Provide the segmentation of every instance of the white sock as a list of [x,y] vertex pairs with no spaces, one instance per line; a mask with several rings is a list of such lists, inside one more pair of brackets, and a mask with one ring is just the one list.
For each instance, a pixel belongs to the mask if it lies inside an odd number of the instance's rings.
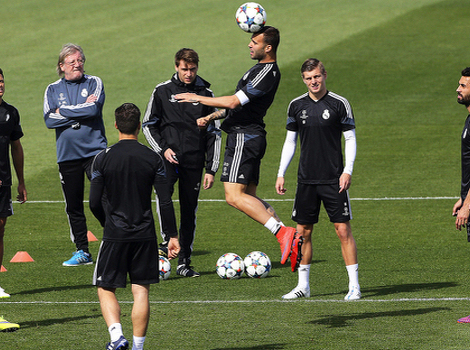
[[110,325],[108,329],[111,338],[111,342],[115,342],[116,341],[122,336],[123,336],[122,325],[119,323],[115,323],[111,325]]
[[278,221],[273,217],[272,217],[263,225],[268,229],[274,234],[276,234],[279,230],[281,227],[281,223]]
[[133,336],[133,343],[132,350],[143,350],[143,346],[145,341],[146,336],[142,337]]
[[297,287],[302,289],[303,290],[309,290],[309,282],[310,264],[302,265],[301,263],[298,268],[298,283]]
[[358,274],[358,264],[352,264],[354,265],[350,265],[346,266],[349,278],[349,289],[351,289],[353,287],[358,287],[359,289]]

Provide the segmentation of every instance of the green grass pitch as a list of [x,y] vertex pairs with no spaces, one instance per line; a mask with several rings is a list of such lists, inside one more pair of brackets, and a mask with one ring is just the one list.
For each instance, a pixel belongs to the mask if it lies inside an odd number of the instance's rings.
[[[152,314],[145,349],[260,350],[321,349],[467,349],[470,338],[470,325],[456,323],[457,319],[470,314],[469,247],[464,233],[455,230],[451,210],[460,189],[460,134],[467,111],[456,103],[456,90],[461,70],[470,64],[468,41],[470,8],[467,0],[400,0],[326,1],[262,0],[268,15],[268,24],[280,28],[281,38],[278,60],[283,77],[275,102],[267,114],[268,150],[263,163],[258,195],[270,201],[285,223],[292,225],[290,218],[296,175],[295,159],[286,177],[287,193],[283,198],[275,195],[274,184],[285,131],[285,115],[289,101],[306,91],[300,77],[300,65],[308,56],[322,59],[328,72],[328,88],[348,98],[354,110],[357,127],[358,151],[350,193],[354,218],[351,226],[358,245],[362,301],[346,303],[341,300],[347,291],[347,276],[337,239],[324,211],[315,231],[314,258],[311,275],[312,298],[286,303],[279,298],[297,284],[297,275],[279,264],[279,246],[267,230],[223,202],[223,186],[218,180],[212,190],[202,191],[193,263],[203,276],[197,279],[171,278],[151,288]],[[113,110],[123,102],[134,102],[144,111],[154,86],[172,75],[174,53],[182,47],[193,47],[200,55],[200,75],[211,82],[215,96],[231,94],[240,76],[253,64],[248,54],[249,35],[237,28],[234,17],[240,1],[211,0],[164,2],[159,0],[77,1],[28,0],[2,2],[0,66],[5,71],[6,89],[5,100],[19,109],[24,130],[25,168],[29,202],[23,205],[14,204],[15,215],[8,219],[5,241],[4,273],[0,273],[0,283],[13,297],[0,301],[0,315],[22,326],[16,333],[0,333],[0,349],[103,349],[109,338],[92,281],[93,266],[66,269],[60,265],[75,249],[69,237],[56,164],[54,132],[45,128],[42,115],[43,94],[47,85],[56,80],[55,66],[61,45],[68,42],[81,44],[87,57],[86,72],[102,77],[106,93],[104,116],[110,145],[118,140],[113,125]],[[244,256],[254,249],[268,253],[275,267],[267,279],[222,280],[215,274],[215,262],[221,254],[232,251]],[[132,295],[129,288],[117,292],[122,303],[124,334],[131,340]],[[16,251],[27,251],[35,261],[30,263],[9,263]],[[100,239],[100,226],[87,210],[89,229]],[[91,250],[95,257],[100,242],[91,242]]]

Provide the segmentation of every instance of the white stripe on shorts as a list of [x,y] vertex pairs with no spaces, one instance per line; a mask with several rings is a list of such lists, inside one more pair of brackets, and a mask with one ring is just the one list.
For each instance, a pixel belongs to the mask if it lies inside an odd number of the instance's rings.
[[244,133],[237,133],[236,136],[236,143],[233,158],[229,176],[229,182],[234,183],[238,182],[237,181],[238,171],[240,167],[241,159],[243,154],[244,142]]

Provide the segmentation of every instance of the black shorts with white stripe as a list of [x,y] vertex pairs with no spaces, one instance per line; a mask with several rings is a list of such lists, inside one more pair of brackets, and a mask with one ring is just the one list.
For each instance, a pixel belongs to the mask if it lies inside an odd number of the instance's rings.
[[266,139],[264,135],[257,134],[237,133],[230,133],[227,137],[223,167],[220,181],[225,182],[247,184],[254,183],[257,185],[259,181],[261,159],[263,158],[266,148]]

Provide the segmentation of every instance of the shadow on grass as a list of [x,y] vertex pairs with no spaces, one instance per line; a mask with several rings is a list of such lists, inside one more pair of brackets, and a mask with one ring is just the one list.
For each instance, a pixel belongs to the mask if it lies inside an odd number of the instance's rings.
[[102,316],[100,312],[99,314],[93,315],[88,315],[73,317],[56,318],[43,320],[39,321],[32,321],[24,322],[20,323],[21,329],[43,327],[50,326],[58,324],[62,324],[79,321],[81,320],[101,318]]
[[96,286],[95,286],[91,284],[87,284],[83,285],[79,285],[71,286],[71,285],[59,287],[56,286],[52,287],[35,289],[22,291],[17,293],[14,293],[14,295],[27,295],[45,293],[50,292],[65,291],[76,290],[93,288],[96,289]]
[[[378,297],[396,294],[403,293],[415,293],[420,291],[429,290],[434,290],[450,288],[459,286],[454,282],[435,282],[433,283],[412,283],[397,285],[392,285],[376,287],[366,288],[361,288],[362,296],[367,298],[372,297]],[[347,294],[347,289],[339,293],[335,293],[321,294],[321,296],[328,296],[342,294]]]
[[285,348],[285,344],[264,344],[266,345],[261,345],[250,347],[235,347],[225,348],[227,347],[221,348],[215,348],[210,350],[214,350],[262,350],[280,350]]
[[308,322],[308,324],[317,325],[324,325],[329,327],[327,328],[336,328],[349,326],[349,322],[351,321],[369,319],[373,319],[381,317],[401,317],[421,315],[442,311],[450,310],[450,308],[435,307],[431,308],[422,308],[410,310],[385,311],[383,312],[371,312],[361,313],[346,315],[329,315],[319,319]]
[[391,295],[399,293],[413,293],[418,291],[429,290],[435,290],[456,287],[459,285],[454,282],[435,282],[433,283],[413,283],[397,285],[393,285],[380,287],[370,288],[366,288],[362,290],[363,294],[366,293],[367,297],[376,296],[382,296]]
[[199,256],[211,254],[211,251],[203,250],[194,250],[191,255],[194,256]]

